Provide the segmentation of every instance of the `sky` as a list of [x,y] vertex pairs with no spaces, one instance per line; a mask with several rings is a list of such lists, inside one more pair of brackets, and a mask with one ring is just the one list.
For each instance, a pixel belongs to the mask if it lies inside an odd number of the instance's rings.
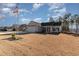
[[58,16],[62,16],[67,13],[75,14],[79,14],[79,3],[0,3],[0,26],[9,26],[13,24],[27,24],[31,21],[35,21],[41,23],[41,22],[45,22],[49,21],[49,17],[53,17],[54,19],[58,17]]

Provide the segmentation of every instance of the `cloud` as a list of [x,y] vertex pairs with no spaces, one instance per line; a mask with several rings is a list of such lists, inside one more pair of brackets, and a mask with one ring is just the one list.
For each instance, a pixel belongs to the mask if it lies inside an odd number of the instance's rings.
[[5,7],[7,8],[3,8],[0,10],[1,12],[0,13],[6,14],[4,13],[6,13],[10,16],[15,16],[23,12],[24,13],[30,13],[31,15],[31,12],[29,10],[25,9],[19,9],[18,7],[18,12],[17,13],[13,13],[14,10],[10,9],[12,8]]
[[32,19],[28,18],[21,18],[20,19],[19,18],[20,24],[27,24],[31,21],[39,22],[39,23],[43,22],[43,19],[41,18],[36,18]]
[[18,4],[14,3],[3,3],[2,6],[7,7],[14,7]]
[[8,8],[3,8],[1,9],[2,13],[3,14],[7,14],[9,16],[16,16],[17,14],[12,12],[14,11],[12,9],[7,7]]
[[31,13],[29,10],[25,9],[18,9],[19,13],[22,12],[27,13]]
[[46,6],[47,5],[48,6],[48,10],[49,12],[47,16],[50,17],[51,16],[55,18],[59,16],[60,16],[64,15],[67,11],[65,6],[64,3],[50,3],[46,4],[40,3],[36,3],[34,4],[33,5],[33,10],[36,10],[45,5]]
[[67,12],[65,7],[62,7],[64,8],[54,10],[53,12],[57,14],[63,15]]
[[13,8],[15,8],[17,4],[15,3],[2,3],[4,4],[0,4],[0,13],[2,14],[6,14],[10,16],[14,15],[13,14],[12,10],[13,11],[12,7]]
[[41,18],[35,18],[33,21],[41,23],[42,21],[43,23],[43,19]]
[[33,6],[32,10],[35,10],[39,8],[45,4],[42,3],[34,3]]
[[48,21],[48,19],[45,19],[40,17],[39,18],[35,18],[32,20],[39,23],[46,22]]
[[12,10],[10,8],[2,8],[2,13],[8,13]]
[[32,19],[26,18],[20,18],[19,20],[20,24],[28,24],[31,20]]
[[[29,24],[30,21],[34,21],[40,23],[45,22],[45,20],[39,17],[40,18],[33,18],[35,19],[29,18],[25,18],[23,17],[19,19],[19,23],[22,24]],[[47,19],[46,21],[48,21]]]
[[59,9],[63,7],[65,5],[62,3],[50,3],[49,5],[48,3],[49,9],[50,10]]
[[54,10],[55,13],[66,12],[66,8],[64,6],[63,8]]
[[59,16],[63,16],[67,11],[65,5],[62,3],[51,3],[53,4],[48,4],[49,8],[49,10],[48,8],[49,12],[53,14],[52,17],[55,18]]

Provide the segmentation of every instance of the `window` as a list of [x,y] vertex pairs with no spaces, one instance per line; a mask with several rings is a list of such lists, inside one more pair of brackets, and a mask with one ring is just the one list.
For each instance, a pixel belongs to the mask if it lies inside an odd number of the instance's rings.
[[52,27],[53,31],[57,31],[55,30],[57,29],[53,28]]
[[52,27],[52,32],[59,32],[59,28]]
[[46,27],[46,32],[49,33],[50,33],[50,27]]

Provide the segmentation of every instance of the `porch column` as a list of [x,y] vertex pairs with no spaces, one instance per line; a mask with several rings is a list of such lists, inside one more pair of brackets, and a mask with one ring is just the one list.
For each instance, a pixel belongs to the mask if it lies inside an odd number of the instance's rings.
[[46,34],[47,32],[47,25],[46,27]]
[[52,28],[54,27],[50,26],[50,32],[53,32],[53,29]]

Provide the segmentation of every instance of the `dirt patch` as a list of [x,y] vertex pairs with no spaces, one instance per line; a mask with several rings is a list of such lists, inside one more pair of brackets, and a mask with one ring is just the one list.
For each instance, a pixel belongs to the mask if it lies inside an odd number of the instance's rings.
[[0,36],[0,55],[15,55],[13,56],[17,55],[21,56],[19,55],[23,56],[22,55],[26,56],[30,55],[29,56],[33,55],[34,56],[52,56],[57,55],[55,56],[62,55],[67,55],[65,56],[69,55],[67,56],[74,55],[79,55],[79,37],[75,37],[75,36],[68,34],[64,34],[62,33],[58,35],[48,34],[43,35],[45,34],[29,34],[21,35],[17,35],[17,37],[21,37],[24,39],[14,41],[4,40],[1,39],[9,38],[11,36]]

